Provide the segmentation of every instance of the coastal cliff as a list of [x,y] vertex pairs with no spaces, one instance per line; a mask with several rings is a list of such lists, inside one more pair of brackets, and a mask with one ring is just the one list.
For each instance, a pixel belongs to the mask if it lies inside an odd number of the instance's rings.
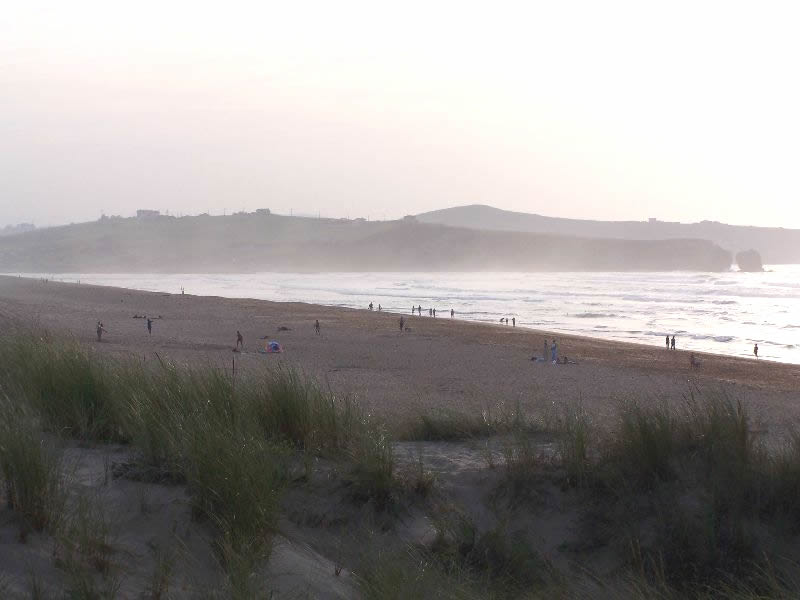
[[485,231],[420,223],[410,220],[376,222],[292,217],[265,214],[239,214],[231,216],[161,217],[153,219],[117,218],[40,230],[0,239],[0,272],[62,273],[67,272],[238,272],[275,271],[649,271],[672,270],[721,271],[730,269],[732,254],[709,241],[694,239],[672,240],[618,240],[517,232]]

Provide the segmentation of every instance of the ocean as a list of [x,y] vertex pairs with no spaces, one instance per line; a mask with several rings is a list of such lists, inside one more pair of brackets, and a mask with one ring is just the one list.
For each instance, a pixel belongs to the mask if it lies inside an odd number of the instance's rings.
[[753,344],[759,344],[759,356],[765,359],[800,364],[800,265],[769,266],[764,273],[722,272],[595,273],[577,272],[545,273],[271,273],[245,274],[94,274],[24,275],[161,292],[179,293],[182,286],[188,294],[255,298],[275,301],[302,302],[365,309],[370,302],[386,311],[410,315],[412,306],[422,305],[424,315],[434,306],[440,318],[448,318],[452,308],[457,318],[498,324],[502,317],[516,318],[517,326],[606,339],[663,346],[665,335],[675,335],[677,348],[752,358]]

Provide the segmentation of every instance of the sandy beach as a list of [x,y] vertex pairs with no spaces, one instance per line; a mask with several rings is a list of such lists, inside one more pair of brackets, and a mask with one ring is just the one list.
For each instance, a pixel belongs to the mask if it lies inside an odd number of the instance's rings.
[[[470,412],[520,404],[531,417],[549,410],[555,403],[580,401],[594,419],[604,423],[623,400],[680,402],[693,389],[720,392],[743,402],[766,431],[779,432],[784,424],[800,419],[800,366],[699,353],[700,368],[691,370],[688,351],[567,336],[504,325],[489,325],[444,318],[404,315],[406,331],[399,331],[399,314],[292,303],[141,292],[125,289],[0,277],[0,323],[5,329],[14,322],[70,334],[104,352],[134,354],[150,360],[158,354],[171,360],[231,367],[234,355],[240,371],[266,364],[287,364],[313,376],[336,392],[354,395],[378,415],[391,419],[411,416],[415,411],[440,409]],[[560,365],[531,361],[531,356],[541,356],[544,339],[558,339],[559,353],[578,364]],[[286,352],[269,356],[258,352],[265,339],[280,341]],[[243,332],[245,351],[233,354],[237,330]],[[101,319],[108,332],[97,344],[94,324]],[[148,335],[145,320],[133,316],[147,315],[154,319],[152,335]],[[315,335],[314,319],[320,319],[321,335]]]

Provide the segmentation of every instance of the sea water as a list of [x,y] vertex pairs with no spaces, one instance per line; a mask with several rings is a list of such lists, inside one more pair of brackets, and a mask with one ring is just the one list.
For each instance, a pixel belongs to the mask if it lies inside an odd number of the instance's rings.
[[455,318],[499,324],[501,318],[516,318],[517,326],[570,334],[664,346],[666,335],[675,335],[677,348],[752,357],[754,344],[758,343],[760,358],[800,364],[800,265],[779,265],[760,273],[725,272],[721,273],[676,272],[638,273],[625,272],[491,273],[304,273],[208,274],[58,274],[51,279],[180,294],[181,287],[189,294],[252,298],[288,302],[303,302],[363,309],[371,302],[382,310],[411,316],[411,306],[422,306],[425,319],[429,308],[436,308],[438,318],[450,319],[450,309],[455,310]]

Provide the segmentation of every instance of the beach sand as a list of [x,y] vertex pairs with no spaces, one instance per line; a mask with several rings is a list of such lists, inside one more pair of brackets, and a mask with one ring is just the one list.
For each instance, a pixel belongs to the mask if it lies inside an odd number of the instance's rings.
[[[148,360],[163,359],[232,368],[233,358],[240,373],[261,365],[292,365],[339,393],[354,395],[377,415],[389,419],[411,418],[421,411],[443,410],[472,413],[520,405],[528,416],[537,417],[566,402],[579,402],[598,423],[610,423],[621,402],[628,400],[680,402],[693,390],[725,394],[747,406],[762,430],[779,434],[783,426],[800,418],[800,366],[766,361],[697,353],[701,367],[691,370],[688,351],[668,351],[659,344],[650,346],[563,335],[517,327],[463,321],[445,316],[437,318],[403,315],[407,331],[399,331],[399,314],[305,304],[144,292],[115,288],[0,277],[0,325],[4,328],[20,323],[56,332],[68,332],[101,351],[116,354],[133,354]],[[556,337],[560,353],[578,364],[559,365],[530,361],[533,355],[541,357],[544,340]],[[286,352],[267,356],[256,351],[266,339],[280,341]],[[95,324],[100,319],[108,331],[101,344],[96,341]],[[243,333],[245,350],[234,354],[237,329]],[[147,333],[146,321],[133,315],[154,317],[152,336]],[[315,335],[314,319],[320,319],[321,335]]]

